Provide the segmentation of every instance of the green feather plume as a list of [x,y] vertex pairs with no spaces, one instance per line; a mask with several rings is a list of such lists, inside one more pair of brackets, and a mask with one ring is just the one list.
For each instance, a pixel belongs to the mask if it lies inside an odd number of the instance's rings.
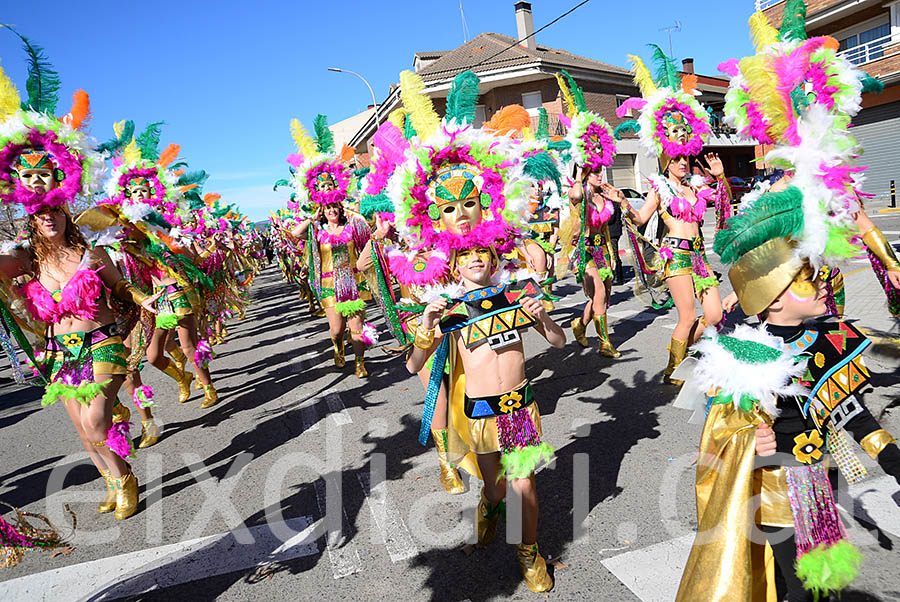
[[164,123],[164,121],[149,123],[142,132],[136,139],[136,143],[141,151],[141,158],[150,161],[156,161],[159,157],[159,146],[161,135],[161,128]]
[[465,71],[456,75],[452,83],[447,98],[445,120],[455,119],[457,124],[472,124],[475,117],[475,109],[479,96],[479,78],[473,71]]
[[28,99],[20,104],[23,110],[31,110],[51,115],[55,114],[58,101],[58,93],[61,83],[58,72],[54,70],[43,48],[33,43],[13,28],[7,25],[0,25],[7,28],[21,40],[28,59],[28,77],[26,81],[26,89],[28,93]]
[[164,229],[168,229],[172,227],[160,214],[155,211],[151,211],[144,217],[144,221],[151,224]]
[[328,153],[335,152],[335,146],[333,134],[328,126],[327,119],[327,115],[319,114],[315,117],[313,125],[316,137],[317,150],[322,153]]
[[177,326],[179,321],[178,316],[174,313],[159,313],[155,319],[155,324],[156,328],[164,330],[172,330]]
[[547,149],[561,152],[570,150],[572,146],[570,141],[565,140],[559,140],[547,143]]
[[664,53],[660,47],[654,44],[649,44],[649,46],[654,49],[652,59],[656,65],[655,82],[658,87],[668,87],[674,90],[680,90],[681,86],[681,79],[674,61]]
[[561,179],[561,175],[556,163],[550,155],[546,151],[542,151],[528,158],[525,163],[523,169],[524,173],[528,176],[539,182],[547,180],[553,180],[557,186],[557,190],[562,190]]
[[275,182],[273,187],[273,191],[277,191],[278,188],[284,186],[290,187],[291,185],[290,181],[286,179],[280,179]]
[[578,112],[584,112],[588,110],[582,88],[578,85],[569,73],[565,70],[561,70],[561,74],[567,81],[575,102],[576,107]]
[[97,147],[96,151],[99,153],[107,152],[112,156],[120,151],[130,142],[134,135],[135,125],[132,120],[127,120],[123,126],[122,135],[117,138],[113,138]]
[[498,481],[503,478],[518,479],[528,478],[542,461],[549,463],[553,458],[554,448],[547,443],[543,442],[538,445],[525,447],[512,450],[501,455],[501,462],[502,470],[498,477]]
[[187,186],[196,184],[199,186],[205,183],[209,176],[209,174],[203,170],[196,170],[192,171],[186,172],[179,177],[176,183],[177,186]]
[[412,123],[410,116],[407,114],[405,118],[404,131],[404,136],[407,140],[411,140],[414,137],[418,135]]
[[613,132],[614,136],[617,140],[622,140],[622,134],[630,132],[637,134],[640,130],[640,126],[637,120],[627,120],[618,125]]
[[763,194],[749,207],[728,220],[725,228],[717,233],[714,242],[714,250],[721,258],[724,263],[734,263],[749,251],[772,239],[795,236],[801,233],[804,227],[803,206],[802,208],[803,194],[798,187],[791,186],[780,192]]
[[360,202],[360,214],[368,220],[372,218],[375,213],[394,213],[394,205],[383,191],[376,195],[366,194],[363,195]]
[[535,136],[539,140],[545,140],[550,138],[549,129],[549,120],[547,112],[545,108],[539,107],[538,111],[539,115],[539,120]]
[[864,76],[860,78],[863,93],[870,93],[881,94],[884,88],[884,83],[877,79],[865,73]]
[[830,546],[822,544],[798,558],[795,565],[797,577],[802,581],[805,589],[815,592],[817,598],[822,594],[826,595],[831,592],[839,592],[851,584],[857,576],[862,559],[862,554],[853,544],[846,540],[842,540]]
[[780,39],[783,41],[790,39],[801,41],[807,39],[806,28],[806,4],[804,0],[788,0],[784,9],[782,22],[780,30]]

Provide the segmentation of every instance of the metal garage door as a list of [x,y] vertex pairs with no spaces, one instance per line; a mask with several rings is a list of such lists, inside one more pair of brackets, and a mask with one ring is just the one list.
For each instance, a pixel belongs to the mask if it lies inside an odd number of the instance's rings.
[[854,126],[850,131],[858,140],[864,151],[857,164],[869,167],[865,172],[866,179],[863,188],[865,192],[878,195],[867,203],[874,208],[884,208],[889,202],[889,184],[893,179],[900,188],[900,101],[862,110],[853,121]]
[[635,183],[635,155],[631,154],[620,154],[615,157],[614,163],[607,171],[611,185],[621,188],[636,188]]

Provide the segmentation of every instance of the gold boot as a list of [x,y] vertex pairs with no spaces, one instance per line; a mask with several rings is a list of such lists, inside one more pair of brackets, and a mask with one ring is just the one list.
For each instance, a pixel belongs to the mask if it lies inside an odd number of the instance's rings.
[[484,488],[482,488],[480,501],[476,511],[476,523],[477,547],[483,547],[490,543],[496,537],[498,519],[504,508],[504,504],[502,500],[492,504],[486,497],[484,492]]
[[154,445],[158,442],[160,434],[158,427],[152,417],[147,421],[142,420],[142,433],[138,448],[146,448]]
[[364,363],[364,359],[363,355],[357,355],[355,358],[355,376],[359,378],[364,378],[368,377],[368,373],[365,367]]
[[130,409],[123,404],[120,403],[118,399],[116,399],[113,408],[113,412],[112,419],[114,423],[125,422],[129,422],[131,415]]
[[673,336],[668,347],[669,354],[669,358],[667,366],[664,372],[664,382],[678,386],[682,385],[684,381],[677,379],[672,379],[671,375],[685,358],[687,354],[687,349],[688,345],[686,341],[675,339]]
[[554,583],[547,570],[546,563],[543,557],[539,554],[537,544],[523,544],[521,543],[516,545],[516,551],[518,562],[524,578],[526,586],[533,592],[545,592],[549,591],[553,588]]
[[466,489],[465,485],[457,469],[446,459],[447,433],[447,429],[431,429],[431,433],[437,449],[440,466],[440,483],[447,492],[451,494],[458,494],[465,493]]
[[168,352],[171,357],[175,363],[179,371],[184,371],[187,365],[187,357],[180,348],[176,346],[175,348]]
[[585,348],[589,347],[589,343],[585,336],[586,328],[580,316],[575,318],[571,322],[571,326],[575,340],[583,347]]
[[130,466],[127,466],[127,473],[119,478],[111,478],[114,484],[116,495],[116,502],[115,515],[116,519],[121,520],[125,519],[135,514],[138,509],[138,482],[132,471]]
[[592,316],[592,320],[600,340],[600,344],[599,351],[602,356],[613,358],[619,358],[621,354],[612,344],[609,339],[608,331],[607,318],[606,314]]
[[108,470],[98,470],[106,483],[106,496],[103,501],[97,507],[99,513],[106,513],[113,512],[116,508],[116,490],[112,479]]
[[200,406],[203,409],[211,407],[217,404],[219,400],[218,397],[217,392],[213,385],[209,384],[210,385],[204,385],[204,399]]
[[338,368],[344,368],[346,363],[344,352],[344,339],[343,334],[337,337],[332,337],[334,356],[334,365]]
[[180,370],[177,367],[174,363],[170,361],[166,368],[162,372],[175,380],[179,387],[179,402],[184,403],[190,398],[191,392],[191,383],[194,377],[193,373]]

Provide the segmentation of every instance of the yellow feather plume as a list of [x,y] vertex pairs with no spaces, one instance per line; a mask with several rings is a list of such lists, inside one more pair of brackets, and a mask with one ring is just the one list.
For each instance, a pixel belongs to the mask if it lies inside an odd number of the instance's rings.
[[657,91],[657,87],[649,70],[639,56],[633,55],[627,55],[628,60],[632,63],[633,80],[639,87],[642,95],[645,99]]
[[757,11],[749,18],[748,23],[752,40],[757,52],[759,52],[766,46],[778,41],[779,31],[772,27],[768,20],[762,12]]
[[563,97],[565,106],[565,112],[568,117],[573,118],[577,111],[574,97],[565,80],[560,73],[556,73],[555,77],[556,77],[560,91]]
[[772,138],[777,140],[787,127],[788,123],[783,103],[777,92],[775,74],[769,58],[763,54],[744,58],[740,62],[740,69],[745,81],[751,97],[757,102],[759,108],[769,121],[770,125],[767,131]]
[[124,148],[123,153],[123,163],[128,164],[141,160],[141,152],[134,138],[132,138],[131,142]]
[[393,111],[389,114],[388,119],[393,125],[402,131],[404,131],[407,112],[404,108],[398,108]]
[[291,134],[299,152],[303,155],[304,159],[309,159],[318,153],[315,141],[308,133],[298,119],[293,118],[290,123]]
[[17,89],[13,83],[5,73],[2,67],[0,67],[0,121],[4,121],[18,111],[20,106],[21,100]]
[[400,97],[404,107],[408,112],[412,125],[420,139],[427,139],[435,133],[440,125],[440,118],[434,110],[432,100],[423,93],[425,85],[421,77],[407,70],[400,73]]
[[121,138],[126,120],[122,120],[113,124],[114,133],[117,138]]

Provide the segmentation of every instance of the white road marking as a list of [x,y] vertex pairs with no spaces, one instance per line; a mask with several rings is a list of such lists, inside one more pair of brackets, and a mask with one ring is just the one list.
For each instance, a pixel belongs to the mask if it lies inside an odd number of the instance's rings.
[[[361,560],[355,543],[342,541],[337,532],[328,532],[326,527],[326,550],[332,567],[332,571],[335,579],[339,579],[361,571]],[[323,518],[326,513],[326,487],[323,479],[316,479],[315,483],[316,501]],[[349,519],[344,508],[342,506],[342,523],[341,534],[349,532]]]
[[416,556],[419,551],[409,531],[400,514],[387,496],[386,480],[370,488],[370,476],[367,471],[361,470],[356,474],[365,495],[376,526],[382,537],[392,562],[396,562]]
[[304,431],[319,431],[319,415],[316,407],[317,402],[313,401],[313,402],[301,407],[300,409],[301,419],[304,426]]
[[246,545],[239,544],[232,532],[219,534],[96,560],[38,573],[0,583],[0,599],[7,600],[49,601],[60,600],[90,600],[94,602],[117,599],[250,568],[312,555],[318,553],[311,517],[305,516],[277,523],[279,529],[289,529],[299,533],[287,542],[282,542],[274,536],[268,525],[260,525],[247,529],[255,543]]
[[330,415],[334,421],[339,427],[347,424],[352,424],[353,421],[349,413],[345,407],[339,393],[335,391],[333,391],[326,393],[325,400],[330,410]]

